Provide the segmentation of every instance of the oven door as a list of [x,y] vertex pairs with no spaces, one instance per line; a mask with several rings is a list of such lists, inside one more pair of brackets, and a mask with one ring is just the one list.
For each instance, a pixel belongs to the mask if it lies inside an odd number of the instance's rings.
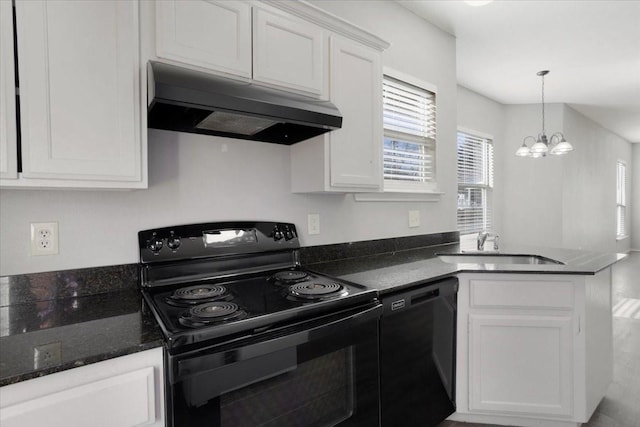
[[169,424],[176,427],[189,426],[228,427],[257,426],[301,426],[379,426],[378,339],[378,323],[383,307],[376,302],[357,309],[353,309],[265,332],[240,340],[167,357],[167,408]]

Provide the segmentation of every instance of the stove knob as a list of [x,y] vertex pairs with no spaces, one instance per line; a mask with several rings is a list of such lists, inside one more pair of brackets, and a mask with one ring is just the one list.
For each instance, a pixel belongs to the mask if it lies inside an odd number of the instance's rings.
[[170,236],[167,240],[167,245],[174,253],[181,245],[181,241],[180,237],[174,236],[174,232],[170,232]]
[[274,226],[273,232],[272,232],[274,240],[277,241],[281,240],[284,236],[282,232],[277,225],[275,228]]
[[287,226],[285,227],[284,236],[285,240],[287,240],[287,241],[292,239],[295,237],[293,231]]
[[163,240],[157,237],[155,233],[152,236],[151,241],[150,239],[147,243],[147,248],[153,252],[155,256],[159,253],[163,246]]

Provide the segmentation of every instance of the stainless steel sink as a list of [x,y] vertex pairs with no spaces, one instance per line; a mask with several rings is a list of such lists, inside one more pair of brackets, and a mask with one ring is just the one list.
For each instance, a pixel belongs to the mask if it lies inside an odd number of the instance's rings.
[[443,262],[457,264],[465,263],[470,264],[526,264],[530,265],[545,264],[550,264],[563,265],[564,263],[556,260],[536,255],[502,254],[493,253],[489,254],[476,253],[472,254],[466,253],[453,253],[449,254],[437,255]]

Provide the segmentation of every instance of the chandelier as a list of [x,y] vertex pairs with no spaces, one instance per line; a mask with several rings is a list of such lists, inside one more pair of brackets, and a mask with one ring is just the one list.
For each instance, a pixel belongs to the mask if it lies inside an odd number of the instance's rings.
[[[560,156],[574,150],[573,146],[565,139],[564,135],[560,132],[553,133],[550,138],[547,137],[545,127],[544,98],[544,76],[548,74],[549,70],[542,70],[536,74],[542,78],[542,130],[537,139],[532,136],[526,136],[523,140],[522,146],[520,146],[516,152],[516,156],[538,158],[546,156],[547,154]],[[527,145],[528,138],[534,141],[530,149]]]

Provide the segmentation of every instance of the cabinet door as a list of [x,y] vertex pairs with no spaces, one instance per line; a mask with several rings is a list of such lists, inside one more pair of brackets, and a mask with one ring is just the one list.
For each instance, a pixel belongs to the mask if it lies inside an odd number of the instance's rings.
[[570,316],[542,316],[471,314],[469,318],[469,410],[473,412],[561,415],[572,415],[572,357],[573,353],[572,320]]
[[138,26],[138,3],[134,1],[34,1],[16,1],[22,147],[23,177],[30,178],[124,181],[140,181],[142,172],[141,161],[140,76]]
[[331,53],[330,98],[343,115],[343,127],[328,134],[330,141],[330,170],[331,186],[338,187],[380,188],[382,181],[381,159],[382,153],[382,74],[380,53],[347,40],[332,37],[330,47]]
[[15,96],[15,83],[14,64],[12,2],[8,1],[0,1],[0,178],[17,178],[17,150]]
[[5,427],[23,427],[38,426],[61,427],[80,427],[153,426],[157,427],[164,426],[163,359],[162,348],[157,348],[76,368],[13,384],[0,388],[0,426]]
[[320,95],[323,89],[325,64],[323,60],[324,56],[324,34],[322,28],[310,23],[299,20],[293,17],[271,13],[256,7],[253,17],[253,76],[254,80]]
[[156,48],[158,56],[222,72],[229,73],[249,78],[251,77],[251,6],[245,2],[222,0],[169,0],[156,2]]

